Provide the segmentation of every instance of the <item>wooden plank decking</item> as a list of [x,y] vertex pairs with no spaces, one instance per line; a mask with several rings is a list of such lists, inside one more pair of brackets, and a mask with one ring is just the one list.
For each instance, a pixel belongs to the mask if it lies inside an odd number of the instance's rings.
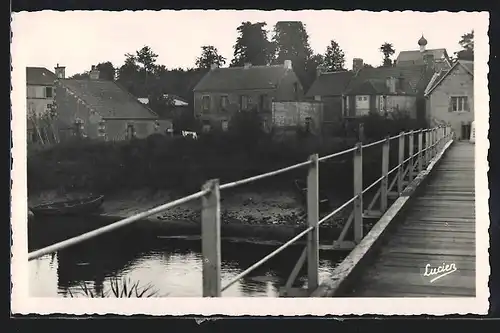
[[[474,144],[457,142],[452,145],[440,163],[436,167],[431,178],[421,194],[414,198],[412,205],[404,216],[404,220],[389,234],[385,236],[386,242],[375,256],[373,262],[362,269],[351,291],[345,297],[467,297],[476,297],[475,282],[476,271],[475,246],[475,195],[474,172]],[[435,276],[425,276],[426,264],[433,268],[448,264],[455,264],[457,270],[432,282],[431,281]]]

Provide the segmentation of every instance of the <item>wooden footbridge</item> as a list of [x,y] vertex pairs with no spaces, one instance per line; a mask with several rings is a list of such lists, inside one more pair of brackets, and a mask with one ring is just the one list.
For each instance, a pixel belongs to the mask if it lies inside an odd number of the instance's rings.
[[[475,201],[474,178],[474,145],[467,142],[454,142],[451,127],[438,127],[404,133],[364,145],[359,143],[353,148],[325,156],[312,155],[309,160],[289,167],[223,185],[216,180],[208,181],[199,192],[165,204],[98,229],[30,253],[27,259],[32,260],[143,219],[192,200],[201,199],[202,209],[203,297],[220,297],[227,288],[299,240],[307,237],[307,243],[281,292],[282,297],[337,297],[466,296],[475,297]],[[299,168],[307,168],[307,228],[238,275],[226,285],[221,286],[221,264],[220,191],[270,177]],[[320,218],[319,211],[319,170],[321,162],[350,155],[354,158],[353,197],[330,213]],[[363,183],[363,150],[382,145],[382,175],[367,187]],[[319,226],[349,208],[352,210],[338,239],[328,246],[319,243]],[[344,260],[331,273],[331,277],[323,281],[319,279],[319,249],[350,251]],[[292,286],[304,264],[307,265],[307,287],[298,289]],[[394,143],[398,148],[397,164],[390,169],[390,148]],[[365,236],[365,221],[368,219],[377,221]],[[346,239],[349,231],[353,231],[352,239]],[[369,192],[375,190],[376,194],[367,199]]]

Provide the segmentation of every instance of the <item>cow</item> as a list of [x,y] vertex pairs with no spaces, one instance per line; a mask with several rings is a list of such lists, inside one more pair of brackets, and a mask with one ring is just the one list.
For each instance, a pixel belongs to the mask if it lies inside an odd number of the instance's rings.
[[196,132],[188,131],[183,131],[181,132],[183,137],[190,137],[195,140],[199,139],[198,138],[197,134]]

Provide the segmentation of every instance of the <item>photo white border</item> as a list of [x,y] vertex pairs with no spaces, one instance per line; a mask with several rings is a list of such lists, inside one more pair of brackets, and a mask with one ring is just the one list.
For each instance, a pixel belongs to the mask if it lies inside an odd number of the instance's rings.
[[29,66],[24,56],[22,41],[16,38],[16,21],[13,13],[12,29],[13,33],[11,48],[12,70],[12,135],[13,141],[12,156],[13,160],[11,201],[12,253],[11,269],[12,283],[11,306],[13,314],[118,314],[129,315],[138,314],[161,315],[254,315],[258,316],[273,315],[355,315],[370,314],[407,315],[430,314],[435,315],[458,314],[487,314],[489,307],[489,294],[488,283],[490,271],[488,255],[489,241],[489,209],[488,205],[489,193],[487,175],[489,169],[487,159],[489,144],[488,138],[489,118],[488,68],[489,50],[488,28],[489,24],[489,12],[460,12],[456,15],[467,14],[467,27],[472,27],[475,32],[474,100],[476,133],[475,154],[476,232],[476,298],[278,298],[169,298],[105,299],[55,298],[38,298],[28,296],[27,223],[18,223],[27,219],[26,130],[26,72],[25,68]]

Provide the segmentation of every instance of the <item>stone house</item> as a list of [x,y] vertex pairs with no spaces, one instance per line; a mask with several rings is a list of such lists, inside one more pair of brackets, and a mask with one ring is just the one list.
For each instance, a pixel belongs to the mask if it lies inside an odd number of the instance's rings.
[[143,138],[155,133],[164,133],[173,126],[170,120],[160,120],[157,114],[143,104],[139,100],[113,81],[99,79],[99,72],[93,65],[89,79],[78,80],[61,77],[56,81],[55,96],[55,101],[57,113],[57,125],[61,140],[72,135],[77,130],[84,136],[91,138],[98,138],[110,140],[124,140],[132,137]]
[[390,112],[394,110],[407,111],[411,117],[421,120],[427,119],[426,114],[425,90],[435,73],[449,69],[451,65],[449,57],[445,48],[433,49],[427,49],[427,41],[423,36],[417,41],[419,50],[405,50],[400,52],[392,67],[363,68],[361,59],[354,60],[359,64],[354,63],[355,73],[344,93],[343,108],[345,117],[354,117],[371,112]]
[[473,61],[459,60],[448,70],[442,70],[434,75],[429,83],[425,93],[427,108],[426,118],[431,125],[446,124],[451,125],[458,139],[469,139],[471,128],[471,124],[474,120],[474,91],[473,87],[474,81],[474,66]]
[[385,114],[395,111],[407,112],[410,117],[415,119],[422,118],[425,113],[425,104],[421,102],[419,111],[419,99],[423,100],[423,93],[430,78],[434,74],[434,70],[431,64],[400,67],[363,68],[356,73],[347,86],[343,94],[342,106],[344,118],[354,118],[372,113]]
[[255,110],[262,116],[265,128],[271,128],[272,102],[301,101],[304,95],[302,86],[297,76],[293,70],[291,60],[286,60],[283,65],[261,66],[254,66],[247,64],[242,67],[222,68],[212,67],[194,88],[194,115],[202,122],[204,130],[217,129],[227,130],[231,117],[234,113]]

